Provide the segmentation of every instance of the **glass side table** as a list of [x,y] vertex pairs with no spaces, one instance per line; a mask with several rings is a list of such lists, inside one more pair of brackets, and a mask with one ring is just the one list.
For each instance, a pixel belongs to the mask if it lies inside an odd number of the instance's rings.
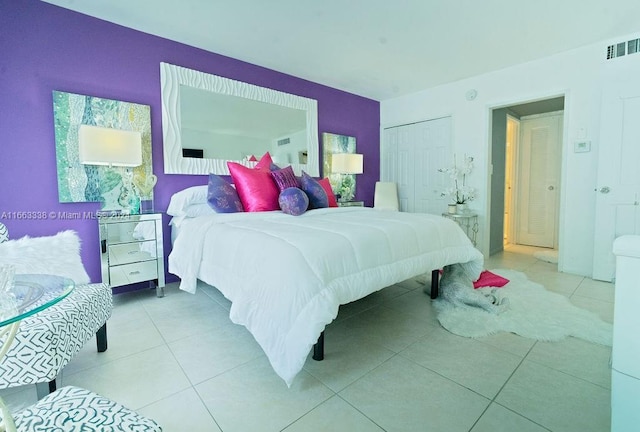
[[[21,320],[41,311],[57,303],[66,297],[74,288],[74,282],[66,278],[50,275],[25,275],[15,275],[13,283],[7,290],[0,292],[0,362],[8,351],[15,337]],[[11,414],[0,397],[0,410],[2,417],[0,424],[0,431],[12,432],[16,430]]]
[[474,246],[476,246],[477,238],[477,234],[479,229],[478,222],[478,217],[477,213],[470,211],[462,213],[442,213],[442,216],[455,221],[462,228],[465,233],[469,238]]

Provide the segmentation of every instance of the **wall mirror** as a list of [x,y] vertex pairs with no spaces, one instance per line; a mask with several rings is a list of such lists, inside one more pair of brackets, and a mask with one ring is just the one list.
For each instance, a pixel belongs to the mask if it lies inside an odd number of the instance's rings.
[[228,175],[227,161],[239,162],[247,166],[253,166],[252,156],[258,159],[266,152],[270,153],[275,163],[281,166],[291,165],[299,175],[302,169],[312,176],[319,176],[319,154],[317,104],[315,100],[161,62],[161,77],[164,172],[168,174],[210,174]]

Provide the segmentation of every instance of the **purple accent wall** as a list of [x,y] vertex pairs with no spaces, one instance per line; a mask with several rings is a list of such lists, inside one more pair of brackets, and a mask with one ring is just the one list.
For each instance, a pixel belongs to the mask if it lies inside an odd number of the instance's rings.
[[[158,178],[155,194],[156,211],[165,211],[173,193],[186,187],[206,183],[207,176],[163,175],[162,135],[159,62],[166,62],[318,100],[319,138],[325,132],[356,136],[358,152],[364,154],[365,173],[357,177],[357,198],[372,206],[374,186],[379,177],[379,135],[380,113],[378,102],[311,82],[103,21],[36,0],[0,0],[0,221],[8,226],[11,237],[51,235],[68,228],[79,232],[83,244],[82,257],[92,281],[101,280],[97,221],[85,218],[63,220],[62,215],[93,213],[100,208],[98,203],[58,203],[57,178],[51,91],[56,90],[151,105],[153,169]],[[170,232],[167,224],[164,232],[165,246],[165,261],[170,249]],[[19,218],[20,212],[34,212],[31,219]],[[176,280],[175,276],[168,275],[168,281]],[[165,215],[166,225],[170,219]]]

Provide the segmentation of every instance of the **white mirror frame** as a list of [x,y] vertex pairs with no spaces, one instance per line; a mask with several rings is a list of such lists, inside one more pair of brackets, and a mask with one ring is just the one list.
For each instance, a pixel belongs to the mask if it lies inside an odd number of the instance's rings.
[[[212,159],[186,158],[182,156],[180,100],[180,86],[184,85],[217,93],[241,97],[272,104],[306,111],[308,152],[306,165],[292,166],[299,175],[299,170],[303,169],[311,176],[319,176],[319,152],[317,106],[316,100],[290,94],[186,68],[165,63],[160,63],[163,140],[164,170],[165,174],[184,174],[207,175],[211,173],[222,175],[230,175],[225,159]],[[233,161],[249,166],[254,164],[246,161]]]

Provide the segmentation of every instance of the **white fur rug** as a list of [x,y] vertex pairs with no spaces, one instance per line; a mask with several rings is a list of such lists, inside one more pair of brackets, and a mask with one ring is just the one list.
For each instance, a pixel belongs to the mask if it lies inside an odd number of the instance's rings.
[[[596,343],[611,346],[613,328],[612,324],[605,322],[592,312],[576,307],[564,296],[547,290],[541,285],[528,280],[525,274],[511,270],[490,270],[510,280],[508,284],[496,290],[496,294],[509,299],[509,308],[498,316],[477,308],[469,307],[456,307],[438,297],[434,302],[439,322],[444,328],[457,335],[475,338],[503,332],[512,332],[524,337],[545,341],[556,341],[572,336]],[[491,290],[490,286],[480,290]]]

